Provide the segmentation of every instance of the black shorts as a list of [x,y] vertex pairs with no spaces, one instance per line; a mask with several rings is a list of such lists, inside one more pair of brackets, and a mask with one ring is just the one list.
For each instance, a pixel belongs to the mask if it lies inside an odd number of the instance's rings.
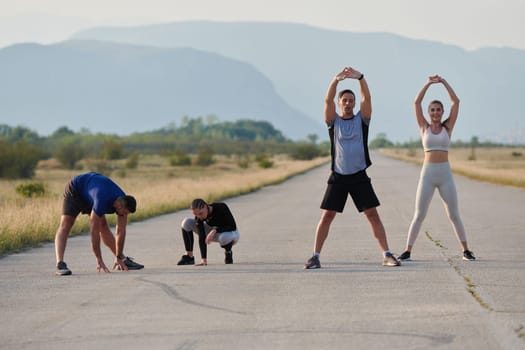
[[360,213],[370,208],[374,208],[380,205],[379,201],[373,189],[370,178],[367,175],[365,170],[364,170],[357,173],[349,175],[341,175],[334,172],[330,175],[327,188],[321,204],[321,209],[334,211],[342,213],[349,193],[356,207]]
[[91,205],[81,197],[77,190],[74,187],[71,180],[66,186],[64,192],[64,197],[63,201],[62,214],[74,217],[77,217],[80,213],[85,214],[90,214],[92,209]]

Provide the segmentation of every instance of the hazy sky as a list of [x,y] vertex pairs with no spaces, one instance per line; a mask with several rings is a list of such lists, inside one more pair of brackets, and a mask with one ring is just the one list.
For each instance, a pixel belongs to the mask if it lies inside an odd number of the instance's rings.
[[[416,39],[426,39],[459,46],[468,49],[490,46],[504,46],[525,49],[525,0],[443,0],[437,1],[415,0],[213,0],[0,0],[0,47],[24,41],[47,43],[66,39],[77,30],[96,25],[129,25],[188,20],[249,21],[276,21],[308,24],[324,28],[360,32],[389,32]],[[62,17],[50,21],[42,18],[42,14]]]

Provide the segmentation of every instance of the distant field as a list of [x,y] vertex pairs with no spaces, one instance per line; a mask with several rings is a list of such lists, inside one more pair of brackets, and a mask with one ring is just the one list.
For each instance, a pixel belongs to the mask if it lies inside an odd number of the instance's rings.
[[[272,157],[271,161],[275,164],[270,168],[260,168],[253,160],[247,168],[239,167],[239,159],[235,157],[221,158],[214,164],[208,167],[199,167],[195,166],[181,167],[170,166],[167,159],[159,156],[151,156],[140,159],[138,168],[133,170],[125,169],[122,164],[115,163],[116,170],[109,176],[127,193],[135,196],[138,203],[136,213],[130,215],[130,221],[136,221],[179,210],[188,208],[192,199],[201,197],[208,201],[213,201],[254,191],[264,186],[281,182],[290,177],[327,162],[328,158],[319,158],[309,161],[297,161],[284,157]],[[88,170],[76,171],[59,169],[53,162],[44,162],[39,165],[35,178],[28,181],[18,181],[0,180],[0,256],[21,249],[37,245],[43,242],[52,241],[59,223],[64,186],[73,176]],[[15,189],[19,183],[40,182],[45,185],[46,193],[43,197],[33,198],[25,198],[16,193]],[[74,233],[85,232],[89,230],[87,215],[81,215],[74,227]],[[115,215],[109,215],[108,219],[113,225]]]
[[[516,148],[512,147],[506,147],[504,148],[476,148],[473,150],[470,148],[452,148],[449,153],[449,161],[454,172],[473,179],[499,184],[517,187],[525,189],[525,147]],[[422,149],[411,149],[404,148],[400,149],[381,149],[380,152],[385,155],[394,158],[419,164],[421,164],[424,156]]]

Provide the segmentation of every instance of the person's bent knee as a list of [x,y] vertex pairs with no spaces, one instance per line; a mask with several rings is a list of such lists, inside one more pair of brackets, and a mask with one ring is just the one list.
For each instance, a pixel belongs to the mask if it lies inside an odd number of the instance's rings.
[[193,229],[195,226],[195,219],[193,218],[188,217],[183,220],[180,227],[186,231],[193,231]]
[[233,245],[237,243],[239,239],[240,236],[238,231],[233,231],[229,232],[224,232],[218,235],[217,240],[217,241],[222,246],[232,243]]
[[217,241],[221,247],[231,243],[233,244],[234,241],[233,240],[231,237],[224,237],[224,234],[222,238],[220,235]]

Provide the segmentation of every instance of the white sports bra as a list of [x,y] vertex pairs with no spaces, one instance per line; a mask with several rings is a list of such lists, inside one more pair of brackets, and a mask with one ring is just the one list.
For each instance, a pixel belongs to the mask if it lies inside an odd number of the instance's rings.
[[425,152],[432,151],[448,151],[450,143],[450,138],[448,133],[445,127],[443,126],[439,134],[433,134],[431,130],[430,125],[423,134],[422,139],[423,148]]

